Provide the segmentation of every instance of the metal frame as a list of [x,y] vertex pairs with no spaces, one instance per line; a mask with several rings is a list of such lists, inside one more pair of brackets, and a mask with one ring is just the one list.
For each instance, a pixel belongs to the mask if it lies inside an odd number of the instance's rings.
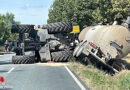
[[[104,61],[108,61],[107,58],[103,54],[102,57],[99,57],[97,54],[99,53],[99,47],[98,47],[96,49],[90,46],[88,42],[84,43],[85,44],[84,50],[81,52],[88,56],[90,54],[95,57],[95,58],[114,71],[114,72],[120,72],[118,71],[112,67]],[[93,49],[96,51],[92,52]],[[88,52],[88,53],[85,52]],[[90,53],[88,54],[88,53]]]

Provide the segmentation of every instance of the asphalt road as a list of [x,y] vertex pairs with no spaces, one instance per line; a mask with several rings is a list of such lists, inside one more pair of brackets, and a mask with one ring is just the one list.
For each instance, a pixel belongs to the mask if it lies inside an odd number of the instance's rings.
[[0,55],[0,76],[3,76],[5,80],[5,83],[3,83],[3,86],[6,82],[5,88],[3,89],[1,85],[0,86],[0,90],[84,90],[88,90],[87,86],[73,73],[72,72],[67,66],[68,65],[54,65],[54,67],[51,63],[51,65],[41,64],[37,64],[21,65],[17,65],[11,64],[11,59],[13,54],[10,54],[6,55]]

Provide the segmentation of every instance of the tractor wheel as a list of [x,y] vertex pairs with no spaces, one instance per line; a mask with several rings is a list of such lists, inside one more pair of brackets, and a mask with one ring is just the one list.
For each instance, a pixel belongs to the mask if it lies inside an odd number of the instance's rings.
[[11,29],[11,32],[14,33],[29,33],[34,31],[34,25],[13,25]]
[[15,64],[30,64],[35,63],[35,57],[33,56],[26,56],[28,55],[19,56],[15,55],[17,56],[13,56],[12,59],[12,63]]
[[71,23],[61,22],[57,22],[59,23],[55,23],[44,25],[43,28],[46,29],[47,29],[49,34],[63,33],[70,33],[72,30],[72,24]]
[[63,51],[53,52],[51,53],[52,61],[57,62],[65,62],[70,61],[70,60],[72,56],[72,52],[71,52],[67,50]]
[[121,71],[127,69],[124,63],[123,62],[119,62],[121,61],[117,59],[113,61],[112,67],[119,71]]

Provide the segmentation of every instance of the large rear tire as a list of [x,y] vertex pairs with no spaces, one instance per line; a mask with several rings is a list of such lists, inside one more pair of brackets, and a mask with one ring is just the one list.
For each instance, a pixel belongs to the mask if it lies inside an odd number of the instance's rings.
[[11,32],[14,33],[29,33],[34,31],[34,25],[13,25],[11,29]]
[[109,61],[108,64],[118,71],[121,71],[127,69],[126,65],[125,64],[122,60],[118,59],[113,59]]
[[53,52],[51,53],[52,61],[57,62],[66,62],[70,61],[70,60],[72,56],[72,52],[68,50],[63,51]]
[[22,56],[16,56],[18,55],[12,57],[12,63],[15,64],[30,64],[35,63],[35,57],[33,56],[24,55]]
[[59,23],[55,23],[44,25],[43,28],[46,29],[47,29],[49,34],[63,33],[68,33],[72,32],[72,24],[71,23],[63,22],[57,22]]

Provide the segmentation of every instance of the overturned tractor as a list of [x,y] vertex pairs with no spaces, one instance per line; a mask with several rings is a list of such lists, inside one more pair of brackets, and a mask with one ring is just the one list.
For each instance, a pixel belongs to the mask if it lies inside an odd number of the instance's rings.
[[[57,22],[59,23],[54,23],[41,26],[27,25],[13,25],[11,31],[13,33],[17,33],[19,34],[19,38],[18,40],[13,42],[10,46],[11,46],[11,50],[16,53],[16,55],[12,57],[12,63],[17,64],[28,64],[38,62],[49,62],[47,61],[62,62],[69,61],[72,55],[72,49],[74,48],[74,44],[73,40],[75,36],[76,35],[72,35],[72,33],[73,27],[71,23],[61,22]],[[29,54],[28,56],[27,53],[25,53],[29,51],[31,51],[31,55]]]

